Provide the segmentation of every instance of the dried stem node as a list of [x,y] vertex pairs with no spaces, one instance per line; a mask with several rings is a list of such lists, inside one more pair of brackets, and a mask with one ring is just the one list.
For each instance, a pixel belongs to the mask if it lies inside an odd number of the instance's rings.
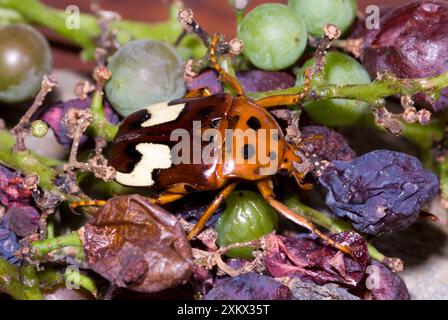
[[53,89],[53,88],[57,87],[57,83],[56,79],[54,75],[45,75],[41,83],[41,88],[32,105],[23,116],[20,120],[18,124],[13,128],[11,132],[16,139],[16,143],[13,148],[14,152],[18,152],[25,151],[26,149],[24,141],[26,135],[29,131],[31,127],[31,120],[34,115],[39,108],[43,103],[46,97]]

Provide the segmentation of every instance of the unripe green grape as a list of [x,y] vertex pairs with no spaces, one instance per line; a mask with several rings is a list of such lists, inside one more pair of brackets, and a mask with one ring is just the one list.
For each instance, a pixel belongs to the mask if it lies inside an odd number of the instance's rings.
[[[360,118],[367,109],[368,104],[361,101],[341,99],[333,99],[329,100],[319,100],[303,104],[309,116],[316,122],[329,126],[351,125]],[[325,81],[331,84],[343,85],[352,84],[366,84],[371,83],[370,76],[363,66],[359,62],[348,55],[337,52],[328,52],[326,56],[326,62],[324,70]],[[305,68],[313,69],[315,63],[315,59],[309,59],[305,64],[297,76],[297,84],[303,84],[304,81],[303,77]]]
[[[231,244],[254,240],[275,230],[278,222],[278,216],[275,210],[270,206],[266,202],[260,194],[250,191],[235,191],[230,195],[226,201],[226,209],[221,216],[215,226],[216,231],[218,232],[218,245],[221,247]],[[238,257],[250,259],[253,258],[253,248],[236,248],[228,251],[226,255],[230,257]]]
[[31,27],[26,25],[9,25],[0,27],[0,102],[7,103],[16,103],[23,102],[34,97],[38,92],[44,75],[51,71],[52,61],[52,56],[49,44],[45,38],[38,31]]
[[49,127],[48,126],[44,121],[40,120],[36,120],[32,122],[31,128],[31,132],[34,137],[41,138],[45,137],[48,132]]
[[288,5],[295,10],[295,12],[303,18],[310,34],[315,37],[321,37],[324,35],[323,28],[324,24],[330,23],[338,26],[342,33],[344,33],[348,30],[355,20],[357,11],[357,4],[356,0],[289,0]]
[[244,54],[256,67],[266,70],[279,70],[287,68],[294,64],[304,52],[307,42],[307,30],[303,19],[287,6],[280,4],[269,3],[258,6],[245,16],[238,29],[238,36],[244,43]]
[[186,91],[186,87],[184,81],[184,68],[183,63],[172,47],[159,41],[149,40],[137,40],[128,43],[114,54],[110,60],[108,67],[112,73],[112,77],[107,83],[105,89],[107,98],[117,112],[123,116],[126,116],[145,107],[158,102],[173,100],[182,97]]

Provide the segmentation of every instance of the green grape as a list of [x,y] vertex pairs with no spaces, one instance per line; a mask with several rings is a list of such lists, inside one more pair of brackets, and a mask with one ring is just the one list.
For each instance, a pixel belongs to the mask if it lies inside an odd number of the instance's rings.
[[111,57],[108,67],[112,73],[112,77],[107,83],[105,88],[106,96],[116,111],[124,117],[145,107],[158,102],[173,100],[182,97],[186,91],[186,87],[184,81],[184,68],[183,63],[172,47],[159,41],[147,40],[137,40],[128,43]]
[[337,25],[343,34],[348,30],[355,20],[357,11],[357,4],[356,0],[289,0],[288,5],[294,9],[296,13],[303,18],[310,34],[315,37],[321,37],[324,35],[323,28],[324,24],[329,23]]
[[[250,191],[234,191],[228,198],[226,202],[227,208],[216,223],[215,228],[218,233],[218,245],[222,247],[230,244],[254,240],[273,231],[277,227],[278,219],[277,213],[273,208],[269,206],[260,194]],[[237,248],[227,252],[228,257],[238,257],[250,259],[253,258],[252,251],[255,249],[249,248]]]
[[[310,102],[303,105],[309,116],[316,122],[329,126],[350,125],[359,119],[367,109],[368,105],[363,102],[353,100],[337,99],[321,100]],[[352,84],[367,84],[371,82],[369,74],[359,62],[347,55],[337,52],[328,52],[326,58],[326,64],[324,69],[325,79],[328,83],[341,85]],[[303,78],[305,67],[312,69],[315,63],[314,59],[309,59],[297,75],[297,84],[303,84]]]
[[238,36],[244,43],[244,54],[256,67],[266,70],[279,70],[287,68],[294,64],[304,52],[307,42],[307,30],[304,21],[287,6],[280,4],[269,3],[261,5],[257,7],[245,16],[238,29]]
[[0,27],[0,102],[7,103],[16,103],[23,102],[35,96],[39,90],[43,76],[51,71],[52,61],[52,56],[49,44],[45,38],[36,30],[29,26],[20,24]]
[[31,132],[34,137],[41,138],[45,137],[48,132],[49,127],[48,126],[44,121],[40,120],[36,120],[32,122],[31,128]]

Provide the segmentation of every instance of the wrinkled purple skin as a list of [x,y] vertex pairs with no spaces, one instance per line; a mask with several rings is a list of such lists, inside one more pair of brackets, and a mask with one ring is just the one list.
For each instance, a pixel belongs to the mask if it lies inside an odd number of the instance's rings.
[[188,91],[191,91],[197,89],[205,88],[209,88],[212,94],[223,93],[223,88],[221,83],[218,79],[218,75],[216,71],[209,69],[202,72],[195,77],[187,81],[187,87]]
[[422,207],[430,202],[438,194],[438,181],[436,176],[431,172],[425,169],[417,158],[403,153],[385,150],[378,150],[366,154],[351,161],[333,161],[323,171],[319,179],[322,186],[327,190],[326,203],[334,215],[343,218],[348,218],[357,230],[373,235],[394,230],[401,230],[410,226],[416,219]]
[[5,259],[12,264],[16,265],[20,262],[15,255],[16,251],[19,250],[20,246],[18,243],[16,235],[9,229],[9,225],[7,219],[2,222],[0,219],[0,257]]
[[314,239],[309,235],[294,238],[274,235],[268,237],[268,249],[264,262],[267,269],[273,277],[283,277],[298,278],[303,281],[311,281],[319,285],[324,285],[328,283],[336,283],[351,287],[356,287],[364,277],[366,268],[369,258],[367,246],[365,240],[358,234],[354,232],[345,232],[331,236],[334,240],[351,248],[354,253],[353,258],[329,246],[322,244],[318,239]]
[[249,70],[251,71],[238,72],[237,75],[238,79],[246,92],[256,92],[276,90],[284,89],[289,88],[294,86],[296,81],[295,77],[290,74],[286,72],[278,72],[255,70]]
[[0,204],[8,208],[16,206],[29,205],[32,201],[32,195],[30,190],[25,188],[23,184],[23,178],[14,172],[4,167],[0,166]]
[[[75,99],[60,103],[50,108],[41,115],[41,120],[47,123],[49,127],[53,130],[56,137],[59,143],[68,149],[72,143],[72,139],[68,137],[66,128],[64,124],[64,117],[67,111],[72,108],[81,109],[85,109],[90,108],[92,99],[91,97],[88,98],[83,100],[79,99]],[[117,114],[113,110],[105,100],[104,105],[104,109],[105,115],[107,120],[113,124],[118,124],[120,120]],[[81,144],[86,142],[88,138],[85,135],[81,140]]]
[[[373,300],[410,300],[410,295],[406,285],[399,275],[393,272],[382,264],[374,260],[372,260],[370,264],[377,268],[372,268],[372,272],[369,273],[373,280],[371,284],[371,289],[368,289],[368,293],[366,298]],[[378,274],[373,274],[373,272],[378,272]]]
[[[362,62],[372,77],[376,79],[377,73],[391,73],[401,78],[415,78],[436,76],[448,70],[448,3],[439,1],[419,1],[398,8],[385,15],[381,20],[381,29],[368,31],[364,38],[364,52],[362,58]],[[440,98],[435,102],[431,104],[434,111],[440,111],[448,108],[448,88],[443,90]],[[420,93],[416,98],[416,103],[421,106],[429,106],[426,96]]]
[[239,275],[233,278],[227,278],[214,285],[214,288],[207,293],[204,297],[204,300],[289,300],[291,297],[291,292],[289,288],[270,277],[253,273],[247,273],[245,274]]
[[314,159],[318,161],[327,160],[325,161],[341,160],[348,161],[354,159],[356,156],[355,152],[351,149],[348,143],[345,139],[343,135],[333,130],[323,126],[306,126],[301,129],[301,133],[304,140],[309,139],[303,143],[302,149],[310,155],[315,155]]
[[7,210],[5,217],[7,220],[9,225],[9,229],[15,233],[18,237],[25,237],[37,233],[39,228],[40,215],[36,208],[29,206],[22,206],[20,207],[12,207]]
[[192,275],[190,279],[190,282],[193,287],[195,291],[195,293],[199,293],[203,295],[207,293],[212,289],[214,284],[214,280],[213,273],[209,270],[204,267],[199,266],[195,265],[194,267],[193,265],[193,271]]
[[[246,92],[254,92],[275,90],[284,89],[294,86],[295,82],[295,77],[286,72],[275,72],[255,70],[249,70],[251,71],[238,72],[237,77]],[[204,71],[194,78],[187,81],[187,87],[189,91],[206,87],[210,89],[211,93],[214,94],[223,92],[223,87],[220,81],[219,81],[217,72],[209,69]]]

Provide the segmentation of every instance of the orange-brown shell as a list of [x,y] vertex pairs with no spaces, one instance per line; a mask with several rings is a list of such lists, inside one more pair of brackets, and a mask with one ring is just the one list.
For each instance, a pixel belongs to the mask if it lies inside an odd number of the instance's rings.
[[[192,125],[193,121],[201,120],[202,132],[207,129],[214,128],[220,132],[223,139],[221,144],[215,146],[212,153],[221,155],[212,163],[174,164],[166,169],[160,169],[152,173],[156,188],[178,192],[187,192],[195,190],[202,191],[218,189],[231,179],[257,180],[276,173],[278,169],[290,169],[292,160],[298,160],[286,143],[281,128],[271,114],[266,110],[260,107],[254,102],[244,97],[235,98],[228,94],[217,94],[208,97],[190,98],[180,99],[169,103],[169,105],[185,103],[186,107],[176,120],[148,127],[141,126],[145,119],[144,111],[137,112],[127,117],[121,126],[114,142],[110,158],[110,164],[119,172],[130,172],[135,164],[139,161],[139,154],[135,152],[136,145],[140,143],[146,143],[167,144],[170,148],[177,143],[169,140],[171,132],[176,129],[185,129],[191,134],[193,129]],[[232,136],[227,136],[229,128],[247,134],[243,139],[238,139],[234,130]],[[201,144],[201,153],[209,143],[208,141]],[[228,150],[229,140],[233,141],[232,147]],[[191,150],[191,158],[193,158],[193,150]]]

